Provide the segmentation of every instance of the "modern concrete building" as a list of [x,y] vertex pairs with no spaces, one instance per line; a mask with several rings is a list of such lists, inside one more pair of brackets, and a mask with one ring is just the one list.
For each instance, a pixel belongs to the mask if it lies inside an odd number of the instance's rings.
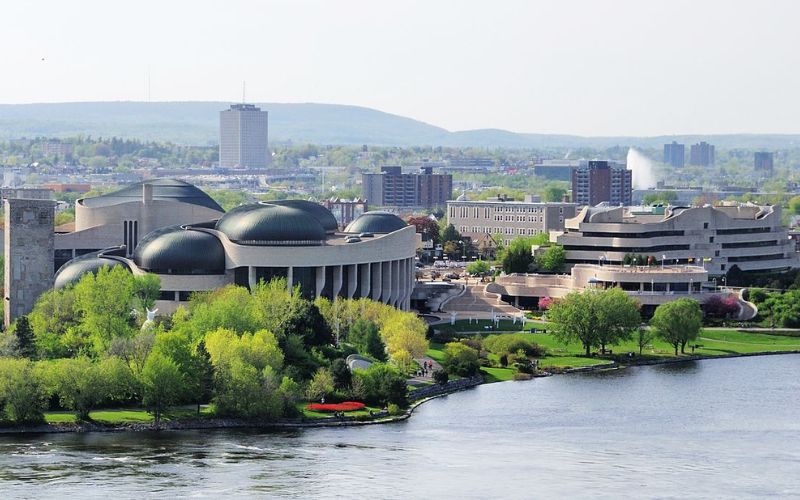
[[[614,287],[620,288],[639,302],[643,316],[651,316],[658,305],[684,297],[695,299],[702,304],[712,296],[719,295],[726,297],[734,294],[715,283],[709,281],[707,270],[702,267],[687,265],[659,267],[625,266],[590,264],[576,264],[567,275],[517,274],[499,276],[492,285],[487,286],[487,292],[500,294],[502,299],[519,307],[534,309],[538,306],[538,299],[545,297],[560,299],[572,292],[588,289],[608,289]],[[755,316],[757,310],[752,304],[739,300],[739,320],[749,320]]]
[[363,196],[370,205],[384,207],[409,207],[430,208],[443,207],[452,195],[452,174],[434,174],[432,167],[423,167],[416,172],[403,174],[401,166],[383,166],[380,173],[362,173],[362,190]]
[[571,169],[572,190],[572,202],[577,204],[594,206],[604,202],[614,205],[630,205],[632,201],[632,172],[626,168],[614,168],[608,161],[592,160],[585,166],[576,167]]
[[701,142],[697,144],[691,145],[689,163],[696,166],[710,166],[715,164],[715,147],[712,145],[705,142]]
[[30,312],[39,295],[53,286],[54,220],[54,201],[37,199],[19,199],[9,198],[4,201],[5,222],[4,243],[4,298],[5,302],[4,313],[4,324],[7,329],[15,319]]
[[55,269],[77,256],[107,248],[124,245],[130,255],[143,235],[162,227],[178,224],[191,224],[220,218],[225,212],[211,197],[193,185],[175,179],[155,179],[130,185],[118,191],[92,198],[83,198],[76,201],[74,231],[55,234]]
[[219,163],[220,167],[237,168],[265,169],[269,164],[270,158],[268,147],[268,113],[251,104],[233,104],[229,110],[220,111],[220,130]]
[[664,163],[677,168],[684,167],[685,163],[685,145],[674,141],[670,144],[665,144],[663,154],[663,163]]
[[763,172],[769,175],[773,174],[774,164],[774,157],[772,152],[754,152],[754,168],[756,171]]
[[547,203],[509,200],[505,198],[482,201],[470,201],[463,195],[456,200],[447,202],[447,220],[464,236],[468,236],[475,242],[484,235],[500,235],[506,244],[518,236],[530,236],[553,231],[563,231],[565,219],[575,217],[576,205],[572,203]]
[[551,235],[551,240],[565,247],[567,264],[597,263],[602,261],[620,265],[627,254],[651,256],[658,262],[663,261],[669,264],[687,264],[701,262],[712,276],[723,276],[735,267],[744,272],[776,272],[800,266],[794,244],[790,241],[787,230],[781,223],[781,210],[779,206],[766,206],[732,203],[719,206],[631,208],[619,207],[584,207],[574,218],[565,220],[565,233]]
[[408,225],[396,216],[385,212],[367,212],[355,220],[342,232],[338,232],[336,218],[318,203],[300,200],[287,200],[282,202],[266,202],[238,207],[215,221],[166,227],[147,234],[129,257],[124,248],[106,249],[76,258],[60,269],[55,280],[55,287],[69,286],[87,272],[95,272],[104,265],[121,265],[137,274],[148,272],[157,274],[161,281],[161,296],[157,306],[161,312],[174,311],[180,303],[187,301],[192,292],[210,290],[229,284],[252,288],[260,281],[278,277],[286,279],[289,287],[297,286],[305,297],[350,298],[367,297],[404,309],[409,309],[414,279],[414,262],[417,239],[414,227]]

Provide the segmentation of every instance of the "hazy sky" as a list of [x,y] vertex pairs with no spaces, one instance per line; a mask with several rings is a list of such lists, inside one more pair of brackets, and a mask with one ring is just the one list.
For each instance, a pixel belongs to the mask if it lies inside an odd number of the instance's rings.
[[363,105],[421,120],[450,129],[502,128],[516,131],[592,135],[764,132],[800,133],[800,1],[624,0],[479,1],[203,0],[81,0],[3,1],[0,5],[0,103],[100,100],[146,100],[148,70],[152,100],[241,100],[241,82],[246,79],[248,102],[319,102]]

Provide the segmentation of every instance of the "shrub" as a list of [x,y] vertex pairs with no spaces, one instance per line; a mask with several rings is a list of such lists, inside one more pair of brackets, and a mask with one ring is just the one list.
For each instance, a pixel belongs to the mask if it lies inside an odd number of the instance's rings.
[[388,365],[376,363],[364,370],[355,370],[354,377],[353,385],[363,387],[364,399],[368,402],[382,405],[390,403],[394,403],[402,407],[407,406],[407,393],[406,378],[394,368]]
[[403,414],[403,411],[399,405],[390,402],[387,408],[388,410],[388,414],[392,416],[398,416]]
[[443,365],[449,373],[461,376],[468,377],[473,376],[478,373],[480,367],[478,351],[463,344],[454,342],[446,344],[444,351],[444,358]]
[[433,378],[436,383],[442,385],[447,384],[449,380],[449,375],[446,370],[441,369],[433,372]]
[[498,356],[514,354],[521,349],[527,356],[536,357],[542,357],[547,354],[545,348],[523,337],[524,334],[501,334],[499,335],[493,335],[486,338],[483,343],[485,347],[490,352]]
[[20,424],[39,423],[43,421],[42,409],[46,398],[43,381],[36,370],[35,372],[33,363],[26,359],[0,359],[0,403],[7,419]]

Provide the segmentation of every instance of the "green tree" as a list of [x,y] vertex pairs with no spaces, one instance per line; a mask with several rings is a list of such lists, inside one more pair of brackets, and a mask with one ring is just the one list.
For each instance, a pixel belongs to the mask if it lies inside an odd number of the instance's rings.
[[529,238],[518,237],[511,241],[507,247],[502,250],[499,259],[503,269],[506,274],[515,273],[525,273],[529,272],[531,265],[534,261],[532,250],[533,240]]
[[164,412],[178,401],[184,390],[184,379],[175,362],[163,355],[154,351],[148,357],[141,374],[141,381],[143,392],[142,402],[148,412],[154,416],[155,426],[159,425]]
[[452,342],[445,345],[444,354],[443,366],[449,374],[466,377],[470,377],[476,375],[480,369],[478,351],[470,347],[459,342]]
[[44,420],[42,410],[45,400],[46,393],[41,379],[35,370],[33,362],[27,359],[6,359],[0,359],[0,404],[7,419],[19,424],[40,423]]
[[384,361],[387,359],[385,346],[380,336],[378,327],[374,322],[363,319],[359,319],[349,328],[348,341],[357,349],[359,353],[369,356],[379,361]]
[[659,337],[674,347],[675,355],[677,355],[679,346],[682,354],[685,352],[685,346],[689,341],[697,338],[702,325],[702,311],[697,301],[687,298],[682,298],[658,306],[650,323]]
[[643,349],[649,345],[656,337],[655,331],[651,328],[640,326],[636,331],[635,338],[638,348],[639,355],[642,355]]
[[619,288],[606,290],[588,290],[570,293],[563,299],[551,305],[548,311],[548,318],[552,323],[553,334],[562,344],[577,341],[581,343],[585,351],[586,356],[590,356],[592,347],[599,347],[604,350],[608,346],[631,337],[633,331],[641,322],[636,302]]
[[542,197],[545,202],[561,202],[566,194],[566,189],[554,186],[551,186],[544,189],[542,193]]
[[552,245],[547,248],[537,256],[536,261],[538,266],[545,271],[556,272],[561,271],[566,261],[566,254],[562,245]]
[[138,310],[143,313],[146,309],[152,309],[160,293],[160,279],[157,275],[149,273],[141,276],[135,276],[133,280],[133,294]]
[[352,374],[346,362],[343,358],[336,358],[331,365],[331,372],[333,377],[335,390],[345,391],[349,390],[352,382]]
[[14,333],[16,337],[17,345],[17,350],[20,357],[30,358],[34,358],[36,354],[36,349],[34,333],[27,316],[23,315],[17,319],[14,325]]
[[75,286],[76,306],[80,314],[80,324],[79,329],[86,337],[91,346],[94,355],[105,353],[113,338],[120,337],[133,337],[134,331],[130,324],[130,313],[133,302],[133,293],[134,279],[131,273],[121,266],[111,268],[103,267],[96,274],[86,273]]
[[466,272],[474,276],[484,275],[490,272],[490,268],[489,264],[483,260],[478,260],[473,262],[466,266]]
[[306,392],[306,396],[309,400],[314,401],[320,400],[333,393],[334,389],[334,379],[331,371],[325,368],[319,368],[310,381]]
[[106,380],[96,364],[86,357],[58,360],[50,363],[48,372],[52,389],[58,396],[60,404],[65,408],[75,411],[78,420],[89,420],[90,411],[97,408],[99,404],[108,398],[105,384]]
[[600,292],[594,297],[597,303],[596,313],[599,327],[597,337],[601,351],[605,353],[607,345],[613,345],[623,341],[630,340],[636,330],[642,323],[637,301],[631,297],[620,288],[616,287]]
[[462,240],[462,236],[456,229],[454,225],[448,224],[442,232],[441,237],[441,242],[451,242],[449,241],[457,242]]
[[789,213],[796,215],[800,215],[800,196],[795,196],[790,198],[788,202]]
[[209,401],[213,395],[213,384],[214,370],[209,352],[206,348],[204,340],[201,340],[196,347],[192,359],[193,367],[192,371],[194,376],[190,382],[192,384],[191,391],[197,403],[197,413],[200,414],[200,407],[201,403]]

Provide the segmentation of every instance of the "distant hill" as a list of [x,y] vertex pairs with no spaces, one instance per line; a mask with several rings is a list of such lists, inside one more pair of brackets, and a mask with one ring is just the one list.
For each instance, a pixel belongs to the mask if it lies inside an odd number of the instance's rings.
[[[721,148],[774,149],[800,147],[800,135],[756,134],[666,136],[652,137],[585,137],[569,135],[517,133],[498,129],[484,129],[454,132],[416,120],[363,107],[342,105],[307,103],[259,103],[260,108],[270,111],[270,142],[291,141],[297,143],[406,146],[425,145],[519,148],[606,148],[616,146],[659,147],[673,140],[687,144],[705,140]],[[0,138],[11,138],[45,136],[63,137],[81,134],[107,137],[114,136],[197,145],[215,144],[218,140],[218,111],[228,108],[229,102],[82,102],[14,105],[0,104]]]

